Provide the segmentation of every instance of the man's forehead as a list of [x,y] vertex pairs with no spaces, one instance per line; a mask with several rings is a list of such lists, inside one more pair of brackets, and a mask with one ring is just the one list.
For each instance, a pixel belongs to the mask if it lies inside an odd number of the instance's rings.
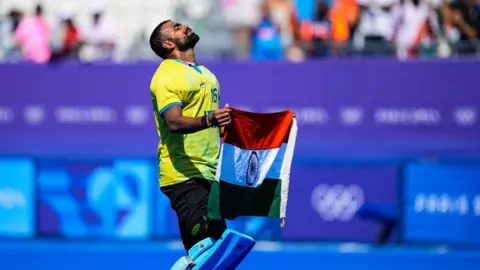
[[168,21],[164,24],[163,25],[161,30],[162,32],[165,31],[169,30],[173,29],[173,28],[176,23],[177,22],[172,21]]

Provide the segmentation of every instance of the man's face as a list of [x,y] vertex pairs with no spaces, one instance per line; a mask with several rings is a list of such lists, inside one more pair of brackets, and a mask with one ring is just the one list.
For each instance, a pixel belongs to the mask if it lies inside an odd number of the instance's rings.
[[95,12],[93,15],[93,22],[96,24],[99,22],[102,16],[102,13],[100,12]]
[[183,25],[177,22],[169,21],[163,27],[162,32],[168,37],[168,41],[163,45],[167,47],[174,46],[179,49],[178,50],[182,51],[186,51],[188,49],[194,48],[197,43],[200,39],[198,35],[193,32],[191,28],[187,25]]

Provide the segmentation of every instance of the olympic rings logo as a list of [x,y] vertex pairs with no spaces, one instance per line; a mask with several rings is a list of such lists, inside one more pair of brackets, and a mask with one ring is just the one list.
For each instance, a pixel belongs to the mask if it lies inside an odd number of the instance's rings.
[[331,186],[322,184],[314,188],[311,195],[311,204],[323,220],[328,221],[348,221],[353,218],[358,210],[364,204],[364,192],[358,185],[350,185],[346,186],[342,185],[335,185]]

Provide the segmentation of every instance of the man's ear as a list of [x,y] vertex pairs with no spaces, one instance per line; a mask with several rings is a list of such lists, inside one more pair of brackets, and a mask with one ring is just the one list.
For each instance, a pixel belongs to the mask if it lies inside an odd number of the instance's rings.
[[165,42],[164,40],[162,44],[164,48],[171,50],[173,50],[175,46],[173,42],[169,40],[166,40]]

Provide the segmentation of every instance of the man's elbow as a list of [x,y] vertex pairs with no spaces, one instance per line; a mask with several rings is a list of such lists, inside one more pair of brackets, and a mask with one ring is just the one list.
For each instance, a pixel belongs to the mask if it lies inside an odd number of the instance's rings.
[[183,132],[182,126],[180,122],[176,119],[169,119],[165,121],[167,125],[168,131],[173,134],[178,134]]
[[177,134],[181,133],[182,130],[180,125],[177,123],[173,121],[169,121],[168,123],[167,121],[167,126],[169,131],[173,134]]

